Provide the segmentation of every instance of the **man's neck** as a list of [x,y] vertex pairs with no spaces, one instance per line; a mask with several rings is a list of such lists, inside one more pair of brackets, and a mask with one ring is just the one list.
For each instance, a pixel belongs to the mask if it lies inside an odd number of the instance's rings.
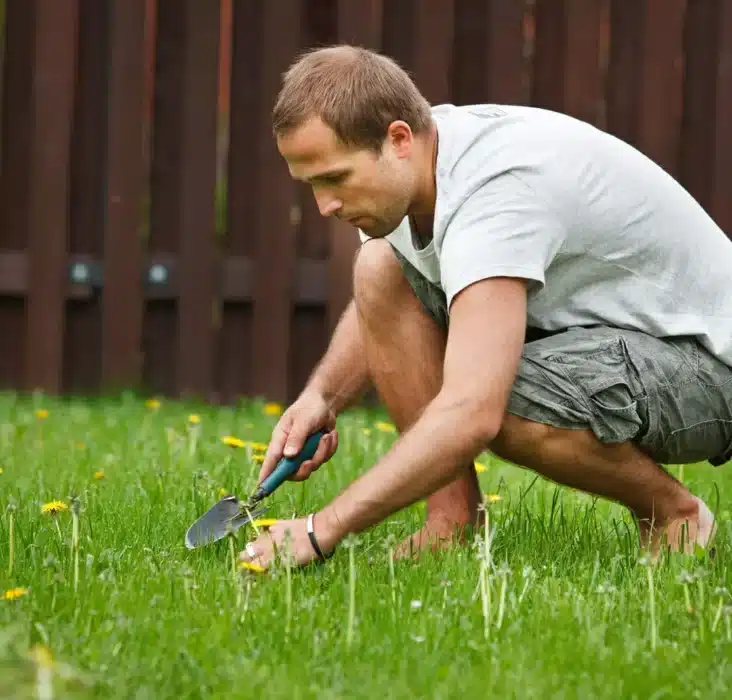
[[436,163],[438,143],[438,135],[436,126],[433,122],[425,141],[423,152],[423,162],[420,169],[424,174],[418,191],[409,213],[410,224],[424,247],[431,241],[433,234],[433,225],[436,197]]

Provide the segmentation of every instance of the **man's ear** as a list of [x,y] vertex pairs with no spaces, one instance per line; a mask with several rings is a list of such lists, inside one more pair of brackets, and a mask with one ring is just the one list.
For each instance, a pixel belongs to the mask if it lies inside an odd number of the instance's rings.
[[393,150],[396,156],[400,158],[406,157],[411,153],[414,142],[414,136],[408,124],[402,120],[396,120],[390,124],[387,130],[387,136],[386,140]]

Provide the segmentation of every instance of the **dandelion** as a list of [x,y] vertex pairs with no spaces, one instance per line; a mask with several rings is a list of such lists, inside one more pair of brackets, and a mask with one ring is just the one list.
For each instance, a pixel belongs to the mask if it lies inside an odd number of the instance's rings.
[[4,470],[1,466],[0,469],[0,474],[3,474]]
[[27,595],[29,593],[28,589],[20,587],[16,587],[8,590],[1,596],[5,600],[15,600],[22,597]]
[[200,415],[196,414],[192,414],[188,416],[188,422],[192,424],[199,424],[201,420]]
[[222,442],[228,446],[238,448],[242,448],[246,446],[246,443],[242,440],[233,436],[228,435],[221,438]]
[[282,414],[282,406],[277,403],[271,402],[264,405],[263,412],[267,415],[273,416]]
[[371,432],[372,432],[370,428],[364,428],[363,430],[363,434],[367,436],[371,434]]
[[219,488],[218,494],[220,498],[224,498],[228,493],[228,492],[225,488],[221,487],[222,488]]
[[375,428],[381,432],[390,433],[396,433],[396,428],[393,424],[381,421],[375,423]]
[[93,476],[95,480],[100,480],[105,478],[105,472],[102,470],[97,470],[99,471],[95,471]]
[[158,399],[152,398],[153,399],[148,399],[145,403],[146,407],[153,410],[156,410],[160,408],[161,403]]
[[488,503],[494,503],[498,502],[502,500],[502,496],[500,494],[494,493],[486,493],[485,495],[484,493],[485,499]]
[[249,442],[244,442],[245,446],[251,447],[252,450],[259,451],[265,451],[268,449],[268,445],[266,443],[251,441]]
[[265,528],[270,527],[280,521],[275,518],[263,518],[261,519],[256,519],[251,521],[251,524],[257,527]]
[[56,500],[47,503],[42,506],[42,513],[45,514],[56,515],[61,512],[68,510],[67,504],[61,501]]
[[49,411],[46,409],[37,409],[35,412],[35,416],[40,420],[43,420],[49,417]]
[[238,563],[238,568],[241,570],[247,570],[256,573],[260,573],[260,574],[265,572],[265,568],[260,565],[250,562],[243,561]]
[[251,456],[252,461],[258,464],[262,464],[264,462],[265,456],[264,454],[256,453]]

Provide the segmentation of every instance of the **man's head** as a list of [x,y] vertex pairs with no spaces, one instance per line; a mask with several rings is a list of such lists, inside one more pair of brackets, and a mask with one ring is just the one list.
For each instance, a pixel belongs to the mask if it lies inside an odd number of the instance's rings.
[[332,215],[358,226],[369,235],[379,237],[389,234],[408,213],[425,186],[425,163],[431,163],[432,121],[429,104],[406,73],[391,59],[360,47],[336,46],[306,52],[287,71],[273,111],[273,129],[281,155],[285,158],[292,176],[311,185],[321,214]]

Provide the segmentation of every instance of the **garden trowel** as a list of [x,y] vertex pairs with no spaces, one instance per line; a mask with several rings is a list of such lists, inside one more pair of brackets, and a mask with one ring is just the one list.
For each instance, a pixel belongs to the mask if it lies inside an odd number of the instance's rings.
[[194,549],[219,540],[262,515],[269,507],[257,507],[264,498],[270,495],[307,460],[312,458],[316,451],[320,440],[326,433],[322,429],[308,436],[300,452],[292,458],[283,457],[272,472],[266,477],[246,502],[239,501],[236,496],[230,494],[224,497],[193,523],[186,532],[185,542],[187,549]]

